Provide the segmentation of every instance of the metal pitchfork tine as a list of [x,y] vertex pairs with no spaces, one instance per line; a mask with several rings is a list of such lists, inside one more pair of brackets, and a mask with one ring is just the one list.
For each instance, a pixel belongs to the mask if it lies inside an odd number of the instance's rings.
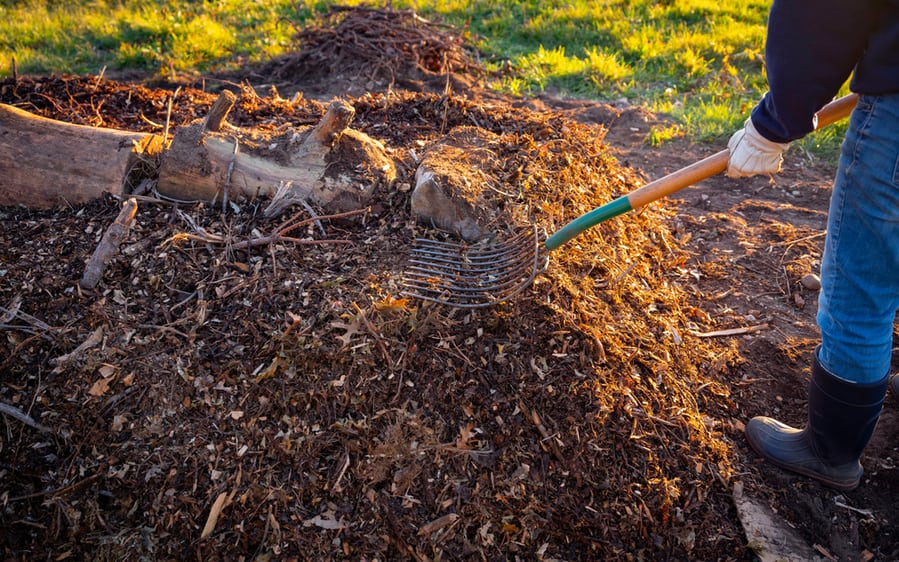
[[466,244],[419,238],[415,240],[404,281],[405,293],[416,298],[463,308],[474,308],[492,306],[512,298],[530,285],[539,273],[543,272],[548,264],[548,252],[544,246],[545,232],[533,225],[506,240],[498,242],[484,241],[473,244]]

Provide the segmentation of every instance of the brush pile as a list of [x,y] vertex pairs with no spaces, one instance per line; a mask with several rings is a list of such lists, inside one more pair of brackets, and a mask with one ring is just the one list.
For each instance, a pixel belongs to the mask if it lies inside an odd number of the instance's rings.
[[275,80],[289,79],[310,82],[317,80],[332,80],[336,74],[346,76],[356,82],[386,85],[418,79],[425,76],[458,74],[481,75],[483,71],[466,49],[464,35],[453,27],[424,19],[411,10],[403,11],[362,7],[332,6],[317,25],[301,28],[296,35],[297,51],[275,62],[268,72]]

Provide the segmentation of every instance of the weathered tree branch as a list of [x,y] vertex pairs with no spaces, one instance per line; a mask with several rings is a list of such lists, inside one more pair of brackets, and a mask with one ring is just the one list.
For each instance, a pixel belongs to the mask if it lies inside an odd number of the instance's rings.
[[87,265],[79,284],[84,289],[94,289],[100,280],[110,259],[117,254],[120,244],[127,235],[138,208],[138,204],[136,198],[130,198],[124,202],[121,210],[115,221],[107,229]]
[[180,200],[222,201],[226,197],[230,199],[254,199],[262,195],[274,198],[265,211],[266,217],[276,216],[292,204],[307,201],[331,211],[353,210],[366,206],[378,185],[390,185],[396,176],[395,167],[381,143],[348,127],[354,113],[353,107],[344,101],[334,101],[316,127],[271,133],[227,127],[224,118],[233,103],[233,93],[217,101],[207,119],[176,131],[174,139],[162,162],[157,190],[162,194]]

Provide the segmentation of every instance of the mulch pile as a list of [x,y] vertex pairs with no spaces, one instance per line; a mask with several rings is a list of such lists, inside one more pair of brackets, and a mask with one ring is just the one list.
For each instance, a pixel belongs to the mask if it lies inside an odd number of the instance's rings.
[[[599,226],[552,254],[550,268],[519,298],[492,308],[463,311],[406,298],[401,291],[403,271],[414,236],[443,236],[414,222],[408,210],[415,152],[460,125],[481,127],[502,138],[494,158],[522,215],[549,230],[639,185],[634,174],[617,163],[603,143],[603,130],[509,101],[475,102],[460,94],[394,91],[349,98],[357,113],[352,126],[383,142],[398,163],[399,178],[392,189],[380,192],[365,215],[315,224],[303,208],[289,219],[263,219],[257,203],[228,209],[141,200],[134,226],[95,292],[78,289],[84,265],[121,206],[115,199],[46,211],[0,208],[0,402],[27,414],[50,431],[44,432],[0,415],[0,539],[5,559],[384,559],[740,560],[750,557],[730,497],[732,440],[740,430],[730,416],[728,372],[740,355],[728,343],[692,334],[717,328],[706,314],[688,305],[681,284],[696,274],[685,267],[690,255],[667,225],[671,214],[661,205]],[[11,78],[0,83],[0,101],[51,118],[96,126],[158,132],[168,119],[173,127],[203,116],[217,95],[190,87],[174,92],[96,77]],[[241,127],[317,123],[326,105],[298,96],[292,101],[244,88],[229,121]],[[264,236],[292,221],[303,244],[282,242],[235,251],[232,243]],[[200,231],[221,235],[225,244],[202,244],[182,236]]]

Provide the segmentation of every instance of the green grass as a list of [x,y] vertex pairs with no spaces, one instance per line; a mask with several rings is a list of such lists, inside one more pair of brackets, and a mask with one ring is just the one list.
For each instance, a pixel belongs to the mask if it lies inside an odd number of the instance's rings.
[[103,68],[169,73],[229,69],[248,62],[257,62],[282,53],[289,48],[296,30],[291,22],[308,18],[300,3],[281,1],[275,2],[228,0],[194,2],[183,0],[147,0],[83,2],[61,2],[50,0],[28,0],[24,2],[3,1],[0,5],[0,74],[7,77],[11,72],[11,61],[14,56],[19,74],[57,73],[97,73]]
[[[488,70],[507,69],[495,83],[497,89],[519,94],[548,91],[564,95],[609,100],[623,99],[674,116],[678,127],[655,131],[650,139],[654,145],[684,135],[695,140],[720,141],[739,126],[766,89],[763,52],[766,19],[771,0],[580,0],[569,1],[453,0],[412,1],[393,0],[396,9],[415,8],[420,14],[467,29]],[[0,1],[0,76],[9,76],[14,56],[19,73],[98,73],[102,68],[129,69],[161,73],[223,70],[270,58],[289,50],[296,28],[327,8],[328,2],[308,0],[230,0],[208,1],[168,0],[123,0],[111,2],[61,2],[50,0]],[[818,154],[833,154],[841,136],[839,127],[803,140],[803,149]],[[353,0],[343,4],[362,4]]]

